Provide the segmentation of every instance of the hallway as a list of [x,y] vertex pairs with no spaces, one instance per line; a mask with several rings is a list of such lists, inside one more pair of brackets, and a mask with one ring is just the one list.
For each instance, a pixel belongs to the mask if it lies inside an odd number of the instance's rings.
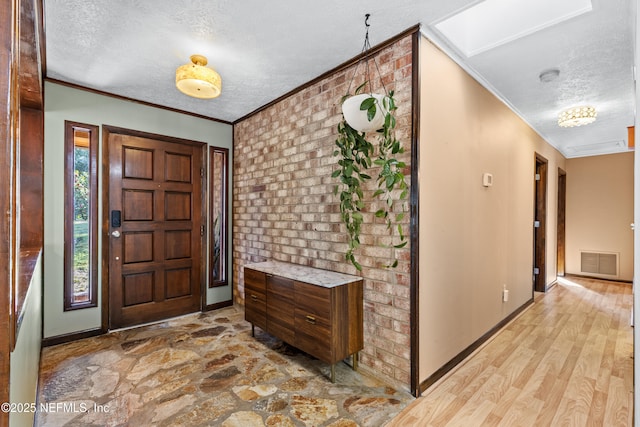
[[386,427],[417,426],[555,426],[559,425],[632,426],[633,408],[633,330],[630,326],[630,316],[632,305],[632,288],[630,284],[573,277],[558,278],[558,283],[547,294],[537,295],[534,304],[447,376],[429,389],[390,423]]

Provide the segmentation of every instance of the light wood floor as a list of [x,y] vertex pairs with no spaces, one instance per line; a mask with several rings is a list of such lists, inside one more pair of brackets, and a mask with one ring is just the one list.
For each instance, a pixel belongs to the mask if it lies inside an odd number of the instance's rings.
[[546,294],[537,297],[533,305],[451,373],[430,388],[392,421],[386,427],[411,426],[537,426],[631,426],[633,414],[633,335],[630,320],[632,297],[630,284],[571,277],[564,278]]

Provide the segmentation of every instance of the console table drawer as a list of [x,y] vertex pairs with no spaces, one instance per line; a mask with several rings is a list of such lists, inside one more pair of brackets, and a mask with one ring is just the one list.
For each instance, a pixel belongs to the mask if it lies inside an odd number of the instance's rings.
[[311,315],[327,323],[330,323],[331,303],[331,297],[332,289],[308,284],[302,282],[296,281],[294,285],[295,297],[295,303],[296,311],[301,310],[306,315]]
[[314,356],[321,361],[328,363],[334,363],[332,356],[332,350],[328,336],[323,339],[318,339],[317,331],[315,331],[314,335],[308,335],[302,330],[296,330],[296,338],[295,347],[305,352]]
[[266,291],[266,274],[262,272],[251,269],[244,268],[244,281],[245,289],[248,288],[265,293]]
[[266,295],[264,292],[260,292],[250,289],[245,288],[245,320],[261,328],[266,330],[266,314],[267,310],[266,305]]
[[330,319],[316,316],[305,311],[296,308],[295,313],[295,330],[302,332],[311,337],[323,342],[323,344],[330,345],[331,329],[331,324]]

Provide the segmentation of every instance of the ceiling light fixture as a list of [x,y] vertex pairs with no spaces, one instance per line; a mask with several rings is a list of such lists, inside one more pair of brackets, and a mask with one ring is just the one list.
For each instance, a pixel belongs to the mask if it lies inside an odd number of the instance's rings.
[[562,127],[574,127],[589,124],[596,120],[597,113],[594,107],[588,106],[581,106],[577,107],[574,107],[561,112],[558,118],[558,125]]
[[191,55],[191,63],[183,65],[177,68],[176,73],[176,86],[180,91],[189,96],[204,99],[209,99],[218,97],[221,92],[221,77],[213,68],[206,67],[207,61],[206,57],[199,55]]

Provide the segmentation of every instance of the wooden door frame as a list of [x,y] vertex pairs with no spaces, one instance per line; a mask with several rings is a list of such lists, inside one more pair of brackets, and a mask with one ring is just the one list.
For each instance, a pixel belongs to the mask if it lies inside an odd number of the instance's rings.
[[[534,291],[541,292],[546,292],[546,234],[547,212],[547,194],[548,172],[548,160],[539,154],[535,152],[534,175],[534,221],[540,221],[539,228],[533,225],[534,237],[534,243],[533,266],[532,270]],[[540,175],[540,179],[535,179],[538,172]],[[538,268],[538,273],[534,274],[535,268]]]
[[[208,170],[207,144],[203,142],[173,137],[102,124],[102,131],[102,220],[101,226],[102,242],[102,248],[101,265],[102,269],[101,282],[102,330],[107,332],[110,328],[109,273],[110,248],[109,223],[109,184],[110,180],[109,155],[109,135],[116,134],[157,140],[165,142],[182,144],[201,147],[202,155],[202,169],[201,174]],[[202,205],[201,210],[202,226],[205,227],[205,232],[201,234],[200,274],[201,288],[200,296],[201,300],[200,305],[201,311],[206,303],[206,273],[207,261],[206,252],[207,248],[206,231],[208,222],[207,209],[207,186],[205,173],[205,179],[201,186]]]
[[565,276],[566,258],[566,188],[566,172],[562,169],[558,167],[558,195],[557,218],[557,276]]

